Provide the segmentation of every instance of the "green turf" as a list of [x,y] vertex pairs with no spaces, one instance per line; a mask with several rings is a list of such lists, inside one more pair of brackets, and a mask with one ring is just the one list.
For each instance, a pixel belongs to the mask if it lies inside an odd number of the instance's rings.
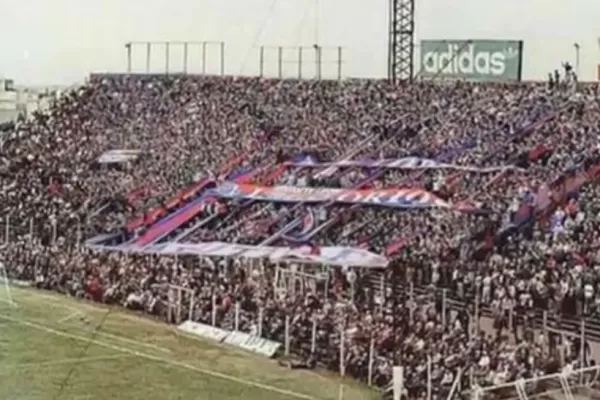
[[[171,326],[112,308],[106,318],[107,308],[44,292],[15,288],[13,294],[17,309],[0,302],[0,400],[50,400],[59,399],[116,400],[146,400],[191,399],[230,400],[337,399],[362,400],[378,399],[379,395],[370,389],[349,380],[343,382],[333,374],[310,371],[293,371],[282,368],[274,361],[239,350],[181,334]],[[84,315],[90,322],[86,325],[78,316],[67,318],[77,313]],[[101,329],[93,329],[104,320]]]

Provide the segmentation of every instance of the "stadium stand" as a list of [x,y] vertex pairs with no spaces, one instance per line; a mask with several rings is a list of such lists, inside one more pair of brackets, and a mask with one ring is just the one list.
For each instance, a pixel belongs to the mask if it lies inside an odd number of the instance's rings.
[[[257,335],[279,343],[305,367],[316,365],[337,370],[386,389],[395,365],[403,365],[407,398],[424,398],[428,385],[439,399],[456,390],[455,381],[465,390],[558,372],[565,364],[577,369],[595,363],[586,343],[551,334],[539,334],[539,328],[562,330],[578,335],[584,320],[587,340],[600,339],[600,299],[598,178],[600,158],[597,141],[600,107],[595,86],[581,85],[578,90],[539,83],[498,84],[421,82],[405,87],[374,80],[308,81],[224,77],[95,75],[88,84],[63,96],[50,110],[19,126],[1,146],[0,211],[5,228],[6,263],[10,277],[30,281],[40,288],[142,310],[178,324],[184,319]],[[151,254],[153,249],[168,249],[181,244],[192,246],[210,242],[238,243],[236,255],[248,246],[300,249],[316,260],[334,246],[346,246],[388,264],[385,268],[331,262],[279,261],[262,255],[253,261],[235,256],[200,257],[186,252],[174,255]],[[177,314],[172,313],[174,287],[181,287]],[[288,202],[276,201],[277,187],[287,187]],[[337,197],[312,198],[326,192]],[[383,189],[388,197],[372,194]]]

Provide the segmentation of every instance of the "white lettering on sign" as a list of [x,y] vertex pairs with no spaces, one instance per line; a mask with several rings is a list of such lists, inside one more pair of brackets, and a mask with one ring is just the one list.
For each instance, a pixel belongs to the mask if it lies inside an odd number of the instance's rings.
[[430,193],[420,189],[369,189],[363,190],[328,188],[300,188],[285,186],[261,187],[250,185],[239,185],[237,190],[230,190],[232,183],[227,183],[224,189],[219,187],[215,189],[216,195],[230,198],[242,198],[269,201],[296,202],[327,202],[354,203],[408,208],[439,207],[449,208],[450,204]]

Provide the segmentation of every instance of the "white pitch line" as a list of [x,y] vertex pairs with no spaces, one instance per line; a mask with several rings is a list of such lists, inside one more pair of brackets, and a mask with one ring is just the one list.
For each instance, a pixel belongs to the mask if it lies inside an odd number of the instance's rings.
[[168,354],[172,354],[172,351],[166,348],[156,345],[149,343],[142,342],[116,335],[105,332],[99,331],[101,332],[96,332],[96,335],[107,337],[127,343],[130,343],[139,346],[145,347],[162,352]]
[[185,369],[216,378],[280,394],[295,398],[307,400],[317,400],[316,398],[303,394],[239,378],[222,373],[197,367],[189,364],[169,359],[144,353],[134,350],[109,343],[57,330],[37,323],[10,317],[0,314],[0,318],[20,325],[25,326],[59,336],[90,343],[113,350],[132,355],[149,360]]
[[73,312],[57,321],[60,324],[62,324],[78,316],[84,315],[83,314],[81,311],[77,310],[78,311],[73,311]]
[[[84,363],[109,360],[120,359],[127,357],[129,355],[121,354],[117,354],[115,355],[110,355],[89,357],[69,358],[56,360],[37,362],[33,362],[13,364],[2,364],[2,368],[3,367],[10,369],[19,368],[38,367],[70,364],[79,362]],[[0,367],[0,372],[2,369]]]
[[[45,299],[53,303],[57,306],[65,308],[72,311],[79,310],[83,315],[88,315],[79,308],[87,308],[93,313],[99,313],[106,312],[109,308],[105,305],[96,303],[80,302],[77,307],[74,307],[64,303],[65,297],[55,296],[36,291],[34,292],[29,290],[18,295],[20,296],[24,294],[27,299],[35,301],[39,298]],[[133,320],[137,323],[142,323],[149,326],[155,327],[159,324],[154,320],[147,318],[140,318],[140,315],[125,312],[119,314],[119,317]],[[164,324],[160,324],[160,325],[164,326]]]
[[[67,305],[60,301],[60,299],[50,295],[41,294],[35,293],[31,293],[31,298],[40,297],[44,298],[59,306],[72,310],[72,313],[57,321],[60,325],[67,322],[79,315],[85,316],[84,312],[74,307]],[[105,332],[99,331],[101,332],[96,332],[96,335],[105,336],[128,343],[134,344],[138,346],[146,347],[167,354],[172,354],[172,351],[166,348],[152,344],[137,341]],[[90,307],[95,311],[106,311],[92,305],[86,305]]]

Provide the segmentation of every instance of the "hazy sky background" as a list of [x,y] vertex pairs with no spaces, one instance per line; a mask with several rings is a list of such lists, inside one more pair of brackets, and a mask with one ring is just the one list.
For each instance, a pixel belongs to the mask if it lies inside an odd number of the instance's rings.
[[[126,67],[125,41],[212,40],[225,42],[226,74],[256,74],[258,70],[258,45],[311,46],[317,34],[321,46],[341,46],[345,47],[343,75],[357,77],[382,77],[386,75],[388,0],[131,0],[0,0],[2,19],[0,26],[1,52],[0,76],[12,78],[19,84],[70,84],[82,81],[90,71],[124,71]],[[600,61],[598,38],[600,34],[600,0],[551,1],[547,0],[417,0],[416,39],[487,39],[524,39],[524,79],[545,79],[547,72],[566,60],[574,62],[575,54],[573,43],[581,44],[581,79],[588,80],[596,79],[596,66]],[[133,68],[140,70],[145,67],[145,47],[134,47]],[[189,51],[190,71],[199,71],[201,57],[199,47]],[[207,56],[208,71],[217,72],[219,59],[217,49],[213,48]],[[182,50],[171,48],[171,70],[181,70]],[[153,68],[158,71],[164,68],[164,49],[153,50]],[[266,73],[273,74],[278,70],[273,51],[266,55]],[[324,76],[335,73],[334,64],[328,64],[323,71]],[[292,74],[296,69],[295,65],[285,64],[284,73]],[[308,53],[305,70],[307,75],[312,72]],[[323,54],[325,59],[334,60],[335,52]]]

